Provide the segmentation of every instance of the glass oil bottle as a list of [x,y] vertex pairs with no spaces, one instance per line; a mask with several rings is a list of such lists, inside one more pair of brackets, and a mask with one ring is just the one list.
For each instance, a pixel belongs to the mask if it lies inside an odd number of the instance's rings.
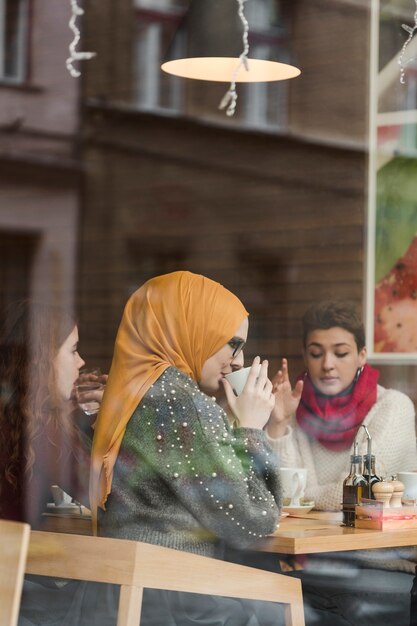
[[361,502],[362,497],[366,497],[366,493],[368,484],[362,473],[362,456],[358,454],[358,444],[355,440],[354,445],[354,452],[351,456],[351,465],[349,474],[343,482],[343,501],[342,505],[343,517],[343,522],[344,526],[355,527],[355,506]]

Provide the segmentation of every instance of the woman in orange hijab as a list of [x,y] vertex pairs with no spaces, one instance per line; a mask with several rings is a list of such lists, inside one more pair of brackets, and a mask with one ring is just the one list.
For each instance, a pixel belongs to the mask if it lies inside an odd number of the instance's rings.
[[[150,280],[132,295],[126,306],[117,337],[112,365],[96,427],[93,444],[90,494],[93,517],[98,520],[99,534],[148,542],[208,556],[221,556],[224,545],[245,548],[275,529],[279,516],[280,490],[277,458],[267,443],[263,429],[274,405],[272,385],[267,376],[267,361],[263,362],[257,376],[260,359],[256,357],[242,395],[236,397],[224,376],[232,371],[246,341],[248,329],[248,314],[239,299],[219,284],[205,277],[187,272],[173,272]],[[191,598],[185,594],[156,591],[146,597],[141,624],[234,624],[261,623],[254,615],[254,609],[235,600]],[[222,386],[235,419],[233,427],[213,396]]]

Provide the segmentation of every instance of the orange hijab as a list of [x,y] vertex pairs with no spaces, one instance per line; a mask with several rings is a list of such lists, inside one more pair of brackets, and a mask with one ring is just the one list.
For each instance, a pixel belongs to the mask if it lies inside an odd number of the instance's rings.
[[98,506],[103,508],[111,490],[113,471],[127,424],[138,405],[150,387],[168,367],[174,366],[199,382],[204,362],[230,340],[239,325],[248,314],[239,299],[220,284],[202,276],[183,271],[179,271],[151,279],[133,294],[126,305],[117,336],[112,363],[100,411],[96,422],[92,451],[90,482],[90,501],[95,528]]

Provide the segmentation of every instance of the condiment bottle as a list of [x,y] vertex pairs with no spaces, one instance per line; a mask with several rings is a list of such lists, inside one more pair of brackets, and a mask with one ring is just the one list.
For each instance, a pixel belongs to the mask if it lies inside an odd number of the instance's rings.
[[394,489],[392,482],[382,478],[383,479],[379,482],[374,483],[372,490],[376,500],[383,502],[383,508],[387,508],[390,506],[390,502]]
[[398,508],[402,507],[402,498],[404,491],[404,484],[397,479],[397,475],[393,475],[391,483],[393,486],[393,493],[391,497],[390,503],[390,507]]
[[377,482],[381,481],[381,478],[376,474],[375,465],[375,455],[370,455],[370,459],[367,453],[363,458],[363,474],[368,484],[368,488],[364,492],[364,497],[375,499],[372,489],[373,485]]
[[362,498],[366,492],[367,482],[362,474],[362,456],[357,454],[358,449],[358,445],[355,441],[354,448],[354,453],[351,457],[351,465],[349,474],[343,482],[343,502],[342,506],[343,514],[343,524],[346,526],[355,527],[355,506],[360,503]]

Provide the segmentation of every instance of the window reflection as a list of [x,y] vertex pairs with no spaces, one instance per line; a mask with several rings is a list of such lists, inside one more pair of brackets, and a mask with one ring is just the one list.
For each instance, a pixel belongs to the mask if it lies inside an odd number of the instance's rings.
[[378,114],[378,142],[382,153],[380,162],[389,160],[391,152],[409,153],[417,148],[417,60],[412,61],[413,56],[417,58],[417,44],[415,39],[410,42],[405,55],[404,62],[411,61],[406,65],[405,84],[401,84],[399,78],[398,60],[401,49],[408,35],[402,27],[403,23],[410,24],[410,3],[405,0],[383,0],[380,4],[379,37]]
[[373,4],[373,59],[371,75],[370,120],[371,138],[368,249],[368,338],[373,336],[372,357],[395,362],[405,361],[416,352],[415,329],[415,317],[416,309],[414,288],[415,276],[415,264],[413,254],[417,240],[415,236],[417,225],[416,201],[417,143],[417,39],[411,40],[403,59],[405,66],[405,84],[400,81],[399,56],[408,35],[401,25],[412,23],[411,4],[405,0],[381,0]]
[[28,0],[0,0],[0,80],[7,80],[19,82],[23,81],[26,77],[26,65],[28,10]]
[[[209,85],[198,81],[198,86],[160,72],[160,64],[168,58],[180,58],[185,55],[196,56],[203,55],[235,56],[240,53],[240,31],[234,29],[235,6],[233,12],[225,14],[225,20],[230,21],[230,29],[210,31],[210,51],[206,52],[205,46],[193,28],[195,15],[199,14],[199,9],[193,2],[162,0],[152,3],[148,0],[136,0],[135,74],[136,89],[135,104],[139,109],[163,109],[196,117],[238,125],[285,128],[287,124],[288,90],[287,80],[277,83],[262,83],[239,86],[239,105],[233,119],[225,120],[224,112],[218,111],[217,106],[225,85]],[[250,57],[291,63],[287,29],[280,4],[269,0],[253,0],[245,6],[245,13],[250,25],[249,41],[250,47]],[[209,23],[219,6],[205,8],[204,19]],[[233,52],[225,53],[226,39],[236,36]]]

